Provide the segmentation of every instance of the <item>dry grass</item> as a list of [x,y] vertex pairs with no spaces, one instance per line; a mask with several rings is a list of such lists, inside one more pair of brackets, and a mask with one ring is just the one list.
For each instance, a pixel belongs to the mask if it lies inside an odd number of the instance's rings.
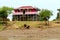
[[[12,21],[14,22],[10,21],[12,22],[8,22],[8,26],[7,29],[14,29],[19,28],[23,28],[23,25],[26,24],[32,26],[30,27],[35,29],[26,29],[20,30],[22,29],[18,30],[5,30],[0,32],[0,36],[0,40],[60,40],[60,24],[56,23],[58,21],[51,21],[49,26],[43,25],[46,23],[43,21]],[[7,36],[5,37],[1,37],[2,36]],[[41,30],[42,28],[43,30]],[[45,29],[46,30],[44,30],[44,29]]]
[[[31,28],[41,28],[41,29],[46,29],[46,28],[54,28],[54,27],[60,27],[60,23],[59,24],[58,23],[56,23],[57,21],[51,21],[49,22],[49,26],[45,25],[45,22],[44,21],[8,21],[8,26],[7,26],[7,29],[17,29],[20,28],[20,29],[23,28],[23,26],[25,24],[29,25]],[[2,25],[0,27],[2,26]],[[59,22],[59,21],[58,22]]]
[[26,24],[30,26],[32,28],[38,28],[40,26],[44,26],[42,25],[46,26],[43,24],[46,24],[42,21],[15,21],[11,22],[8,22],[8,23],[11,27],[18,28],[22,28],[24,24]]

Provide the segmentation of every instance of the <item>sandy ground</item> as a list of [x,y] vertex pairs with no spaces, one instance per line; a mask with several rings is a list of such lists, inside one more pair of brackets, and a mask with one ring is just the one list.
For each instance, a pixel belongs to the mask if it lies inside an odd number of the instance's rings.
[[28,29],[24,29],[12,30],[6,30],[0,31],[0,40],[60,40],[60,27],[57,27],[53,28],[49,28],[41,30],[40,28]]

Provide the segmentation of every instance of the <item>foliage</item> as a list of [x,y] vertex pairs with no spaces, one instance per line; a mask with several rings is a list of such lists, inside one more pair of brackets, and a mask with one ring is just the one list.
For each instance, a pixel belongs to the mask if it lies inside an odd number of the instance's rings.
[[0,30],[4,30],[2,29],[4,28],[2,24],[0,24]]
[[56,19],[59,19],[59,15],[60,16],[58,12],[57,15]]
[[60,7],[59,9],[56,10],[60,11]]
[[60,18],[60,9],[56,9],[59,11],[57,14],[57,18],[55,19],[59,19]]
[[49,20],[49,18],[53,15],[51,11],[47,9],[43,9],[40,11],[40,15],[41,21],[45,21]]
[[[47,9],[42,9],[39,14],[40,15],[40,19],[41,21],[45,21],[45,25],[49,25],[49,18],[53,15],[51,11]],[[48,22],[47,23],[47,21],[48,21]]]
[[0,8],[0,16],[3,20],[6,19],[7,19],[8,14],[10,14],[12,12],[13,8],[7,7],[3,6],[5,7]]
[[[7,7],[3,6],[5,7],[1,7],[0,10],[0,16],[1,24],[6,24],[7,27],[7,18],[8,14],[10,14],[12,12],[13,8]],[[1,28],[1,27],[0,26],[0,28]]]
[[56,19],[52,20],[55,21],[56,21]]

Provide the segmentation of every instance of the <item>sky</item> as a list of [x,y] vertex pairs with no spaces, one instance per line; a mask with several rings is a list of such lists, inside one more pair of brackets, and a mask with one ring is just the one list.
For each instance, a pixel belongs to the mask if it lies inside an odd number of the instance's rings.
[[[52,10],[53,16],[49,19],[51,20],[55,19],[57,15],[57,11],[58,13],[57,9],[60,8],[60,0],[0,0],[0,7],[5,6],[16,8],[23,6],[30,6],[37,7],[41,9],[47,9]],[[10,13],[9,18],[12,18]]]

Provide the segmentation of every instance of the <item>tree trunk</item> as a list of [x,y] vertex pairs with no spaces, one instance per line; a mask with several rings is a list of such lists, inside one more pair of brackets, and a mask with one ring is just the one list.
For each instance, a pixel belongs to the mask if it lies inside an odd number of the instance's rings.
[[49,25],[49,19],[48,21],[48,27]]
[[3,24],[6,24],[7,26],[7,18],[3,18]]
[[47,25],[47,21],[45,21],[45,25]]

